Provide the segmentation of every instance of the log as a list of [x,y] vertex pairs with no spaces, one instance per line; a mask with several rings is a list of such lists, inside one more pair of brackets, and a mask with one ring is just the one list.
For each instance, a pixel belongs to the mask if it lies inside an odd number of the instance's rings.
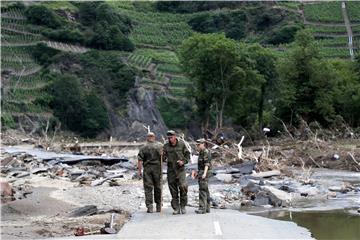
[[121,173],[119,174],[115,174],[111,176],[104,178],[105,179],[100,179],[96,180],[91,183],[91,186],[97,186],[101,185],[105,182],[111,179],[116,178],[123,177],[123,174]]
[[277,176],[281,175],[281,172],[278,170],[271,170],[273,171],[269,171],[256,173],[251,174],[252,177],[263,178],[271,177],[273,176]]

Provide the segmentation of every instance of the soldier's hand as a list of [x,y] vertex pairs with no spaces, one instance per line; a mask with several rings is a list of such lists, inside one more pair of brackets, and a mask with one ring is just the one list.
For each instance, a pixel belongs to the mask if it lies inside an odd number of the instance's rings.
[[184,164],[185,163],[181,160],[178,160],[177,162],[179,166],[183,166]]
[[192,174],[191,175],[193,179],[195,179],[197,175],[196,171],[192,171]]
[[206,174],[203,174],[202,177],[202,179],[205,179],[206,178]]

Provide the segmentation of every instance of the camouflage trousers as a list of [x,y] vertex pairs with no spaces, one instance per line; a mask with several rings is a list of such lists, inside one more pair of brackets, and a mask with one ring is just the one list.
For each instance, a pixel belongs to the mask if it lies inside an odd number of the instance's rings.
[[199,210],[202,210],[207,211],[205,210],[210,210],[210,193],[208,187],[208,177],[207,177],[204,179],[201,178],[201,176],[200,174],[198,182],[199,186]]
[[143,176],[143,180],[145,196],[145,203],[147,208],[151,207],[153,203],[154,200],[156,204],[161,204],[162,199],[162,174],[160,165],[148,165],[144,167]]
[[168,171],[167,175],[169,188],[172,197],[171,204],[171,205],[174,210],[178,210],[180,206],[182,208],[186,206],[187,202],[187,198],[188,186],[186,180],[186,174],[185,170],[181,170],[179,171]]

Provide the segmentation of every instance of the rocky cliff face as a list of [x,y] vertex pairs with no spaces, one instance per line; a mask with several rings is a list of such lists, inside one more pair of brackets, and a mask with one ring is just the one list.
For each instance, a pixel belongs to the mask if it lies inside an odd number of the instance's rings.
[[164,137],[167,129],[165,124],[159,111],[156,106],[156,93],[152,90],[148,90],[142,87],[137,88],[132,90],[129,93],[127,108],[127,113],[125,117],[119,117],[119,115],[115,113],[110,110],[110,118],[111,126],[107,134],[116,138],[120,140],[128,140],[132,141],[137,140],[143,140],[145,135],[146,135],[147,131],[144,127],[150,126],[151,131],[155,132],[160,140],[162,134]]

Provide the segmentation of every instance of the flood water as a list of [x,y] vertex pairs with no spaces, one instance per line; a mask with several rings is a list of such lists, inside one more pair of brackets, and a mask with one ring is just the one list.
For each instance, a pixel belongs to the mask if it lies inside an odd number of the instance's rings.
[[[269,212],[264,213],[256,214],[261,216],[279,220],[292,221],[299,225],[308,229],[311,231],[313,237],[317,239],[349,239],[360,240],[360,214],[351,214],[345,210],[337,210],[335,211],[311,212],[292,212],[291,215],[289,211]],[[356,209],[351,211],[356,212]]]

